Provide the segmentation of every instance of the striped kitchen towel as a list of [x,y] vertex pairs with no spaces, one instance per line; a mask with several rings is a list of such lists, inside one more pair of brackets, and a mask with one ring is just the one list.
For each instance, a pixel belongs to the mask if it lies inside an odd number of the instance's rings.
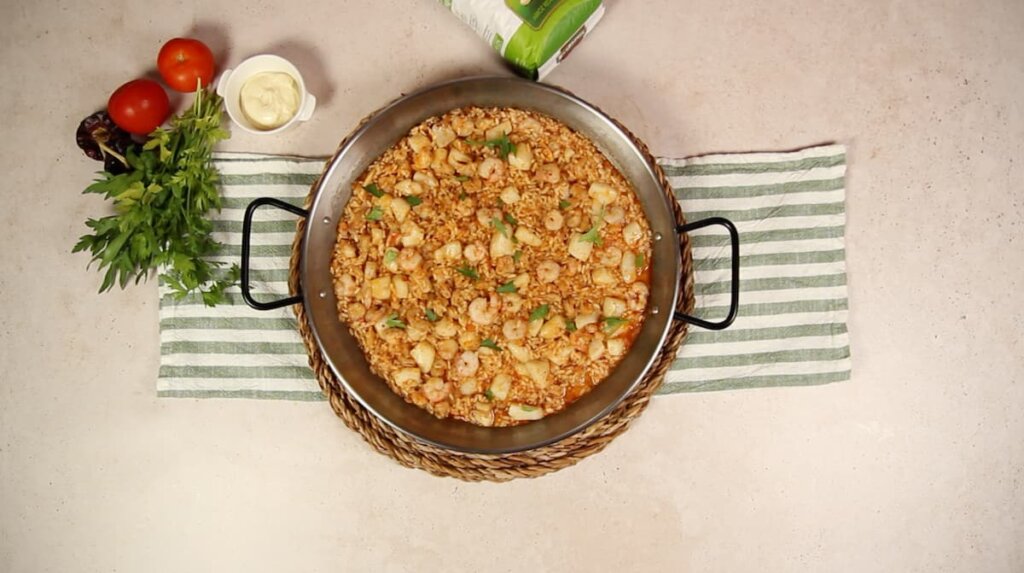
[[[659,393],[779,386],[816,385],[850,378],[851,365],[846,320],[848,302],[845,269],[845,148],[836,144],[783,153],[721,154],[679,160],[659,159],[689,222],[716,215],[732,220],[740,232],[741,278],[739,318],[725,331],[710,331],[692,327]],[[691,234],[695,273],[696,315],[713,319],[723,319],[728,312],[730,263],[728,237],[701,230]]]
[[[723,215],[736,223],[741,239],[741,304],[739,316],[731,328],[717,333],[693,327],[659,393],[821,384],[849,379],[851,366],[846,322],[847,306],[844,239],[845,217],[845,148],[831,144],[794,152],[730,154],[660,160],[689,221]],[[161,357],[157,395],[171,397],[228,397],[303,400],[322,400],[290,309],[260,312],[245,306],[236,287],[229,291],[227,303],[211,309],[192,297],[179,302],[161,287],[160,313]],[[270,195],[300,205],[322,167],[324,159],[230,153],[220,153],[215,158],[223,179],[224,209],[214,216],[215,238],[226,245],[218,260],[233,263],[239,260],[242,213],[251,199]],[[254,289],[268,297],[285,294],[295,216],[267,207],[255,215],[251,266]],[[697,315],[715,320],[727,314],[730,264],[728,238],[713,227],[691,233],[695,266]]]

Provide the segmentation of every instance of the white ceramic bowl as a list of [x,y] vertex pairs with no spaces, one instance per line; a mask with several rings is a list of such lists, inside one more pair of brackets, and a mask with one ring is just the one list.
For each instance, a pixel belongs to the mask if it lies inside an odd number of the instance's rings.
[[[279,56],[268,54],[263,54],[250,57],[239,64],[236,68],[224,70],[219,79],[216,91],[224,100],[226,110],[233,123],[247,132],[263,135],[278,133],[285,130],[299,122],[307,121],[311,117],[316,105],[316,98],[308,92],[301,74],[291,62]],[[263,72],[281,72],[290,75],[295,81],[300,93],[300,101],[298,109],[294,116],[281,126],[271,129],[262,129],[250,122],[241,109],[239,96],[241,88],[250,77]]]

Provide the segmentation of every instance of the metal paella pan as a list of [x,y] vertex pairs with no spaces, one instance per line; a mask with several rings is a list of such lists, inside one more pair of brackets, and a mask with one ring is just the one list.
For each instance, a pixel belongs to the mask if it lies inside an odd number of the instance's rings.
[[[721,329],[732,323],[738,307],[738,234],[731,222],[717,217],[678,226],[671,199],[662,186],[659,168],[628,132],[594,106],[558,88],[510,77],[487,77],[457,80],[433,86],[403,97],[380,110],[350,135],[327,164],[313,191],[313,201],[307,211],[271,198],[256,199],[247,209],[243,240],[243,296],[252,307],[263,310],[298,303],[304,304],[318,347],[344,388],[380,420],[422,442],[461,452],[488,454],[518,452],[548,445],[584,429],[613,410],[643,379],[664,347],[673,320],[683,320],[704,328]],[[519,108],[548,115],[590,139],[633,186],[653,235],[648,312],[631,349],[608,377],[564,410],[534,422],[512,427],[484,427],[450,419],[439,419],[402,398],[371,370],[363,352],[345,324],[339,320],[330,267],[336,239],[336,226],[351,196],[354,181],[376,159],[417,124],[429,118],[466,106]],[[300,277],[302,294],[270,303],[256,302],[249,293],[248,274],[249,229],[254,211],[265,204],[283,208],[308,219],[302,239]],[[732,295],[729,315],[721,322],[713,323],[675,312],[685,282],[693,277],[683,275],[682,251],[676,235],[711,225],[721,225],[729,231],[732,241]]]

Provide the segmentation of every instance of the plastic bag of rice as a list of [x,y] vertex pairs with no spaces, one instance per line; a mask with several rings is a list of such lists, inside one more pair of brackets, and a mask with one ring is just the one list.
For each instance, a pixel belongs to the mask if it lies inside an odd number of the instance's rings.
[[481,36],[521,74],[534,79],[541,79],[562,61],[570,52],[593,28],[604,14],[604,7],[601,0],[439,0]]

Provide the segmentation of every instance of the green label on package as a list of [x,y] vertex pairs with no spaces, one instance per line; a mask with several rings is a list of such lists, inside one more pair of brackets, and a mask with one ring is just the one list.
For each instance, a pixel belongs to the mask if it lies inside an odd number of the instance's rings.
[[527,24],[535,30],[539,30],[543,25],[546,19],[559,4],[559,0],[505,0],[506,6],[514,12]]
[[601,0],[438,0],[481,36],[520,73],[534,79],[540,79],[553,69],[597,23],[603,15],[604,9]]

